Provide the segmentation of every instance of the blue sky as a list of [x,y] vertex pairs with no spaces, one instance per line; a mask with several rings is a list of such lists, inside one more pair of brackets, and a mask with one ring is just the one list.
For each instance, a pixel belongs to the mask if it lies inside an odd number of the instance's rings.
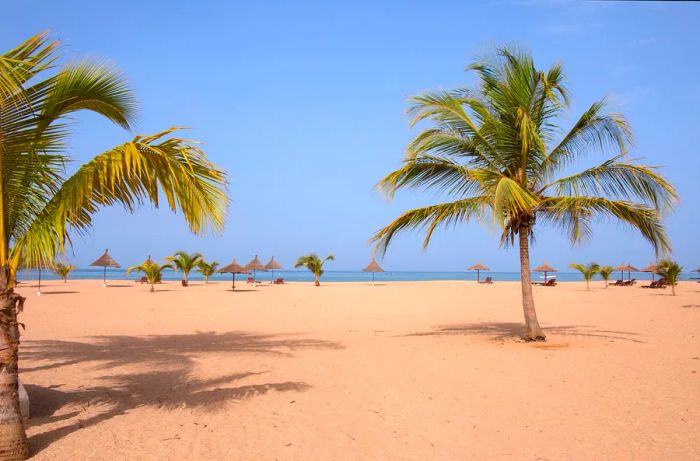
[[[590,103],[608,96],[612,111],[624,113],[632,124],[636,143],[630,154],[658,166],[677,187],[683,203],[667,220],[676,258],[689,269],[700,265],[700,206],[697,180],[700,162],[695,134],[700,126],[700,28],[700,3],[524,1],[447,2],[209,2],[125,1],[116,2],[72,1],[52,2],[27,0],[6,5],[0,44],[6,50],[32,34],[49,28],[63,43],[66,60],[89,57],[114,63],[126,73],[141,103],[136,133],[151,133],[178,124],[193,127],[186,136],[203,141],[210,159],[230,172],[232,202],[224,235],[202,238],[189,234],[181,216],[147,207],[131,216],[117,207],[97,214],[93,234],[77,240],[70,260],[83,267],[106,248],[125,265],[140,261],[150,254],[159,258],[179,249],[201,252],[220,261],[247,261],[256,253],[266,260],[272,254],[288,268],[297,256],[312,251],[337,256],[328,269],[360,269],[370,257],[369,236],[404,210],[436,201],[425,192],[405,192],[389,203],[372,188],[379,178],[400,165],[403,149],[413,133],[405,117],[406,98],[425,89],[473,84],[474,77],[462,71],[472,58],[498,44],[517,44],[532,51],[540,68],[559,60],[564,64],[574,104],[562,123],[567,128]],[[499,249],[498,232],[475,223],[435,233],[429,251],[422,251],[420,234],[403,234],[391,247],[382,264],[389,270],[461,270],[477,260],[503,271],[518,269],[517,251]],[[601,222],[590,242],[573,248],[557,230],[539,226],[532,254],[533,264],[545,260],[561,268],[571,262],[630,263],[644,265],[654,258],[651,247],[626,227]],[[93,115],[80,115],[70,149],[79,162],[134,136]],[[582,166],[602,160],[602,156],[585,160]]]

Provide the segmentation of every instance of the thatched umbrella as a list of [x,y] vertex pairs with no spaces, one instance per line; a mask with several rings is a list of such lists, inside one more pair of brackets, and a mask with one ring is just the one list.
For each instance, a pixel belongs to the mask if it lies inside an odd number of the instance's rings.
[[92,266],[104,267],[103,280],[103,287],[106,287],[106,271],[107,267],[117,268],[121,267],[119,263],[114,260],[108,253],[108,249],[106,249],[103,255],[89,265]]
[[544,264],[535,268],[534,271],[539,272],[543,272],[544,274],[544,282],[546,285],[547,281],[547,273],[552,272],[557,272],[557,269],[553,268],[549,264],[545,262]]
[[627,271],[628,273],[628,280],[631,280],[631,272],[633,271],[637,272],[639,270],[629,264],[622,263],[622,264],[613,270],[622,272],[621,273],[621,279],[624,280],[624,272]]
[[477,281],[480,282],[480,272],[481,270],[488,271],[491,269],[479,263],[476,264],[469,267],[468,266],[468,270],[476,270],[477,272]]
[[371,272],[372,274],[372,286],[374,286],[375,282],[375,273],[380,272],[384,272],[384,271],[378,264],[375,259],[376,258],[372,258],[372,259],[368,266],[361,271],[366,272]]
[[245,266],[245,269],[254,271],[253,272],[253,281],[255,286],[256,280],[256,271],[258,270],[262,271],[266,271],[264,264],[263,266],[262,264],[258,258],[258,255],[254,255],[256,256]]
[[655,281],[655,274],[658,273],[658,267],[656,263],[651,263],[646,267],[640,270],[642,272],[647,272],[651,273],[652,277],[652,282]]
[[243,267],[238,264],[234,258],[233,261],[228,265],[224,267],[217,272],[222,273],[232,273],[232,291],[235,290],[235,273],[249,273],[249,271]]
[[282,269],[282,266],[274,259],[273,255],[270,260],[264,267],[264,269],[272,271],[271,272],[271,281],[274,281],[274,270],[278,269],[276,270]]

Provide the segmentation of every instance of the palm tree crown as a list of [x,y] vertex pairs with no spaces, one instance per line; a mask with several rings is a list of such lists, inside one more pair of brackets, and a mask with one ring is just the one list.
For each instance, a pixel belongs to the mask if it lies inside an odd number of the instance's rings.
[[208,278],[216,273],[216,269],[219,267],[219,263],[215,261],[208,263],[202,259],[198,265],[198,269],[201,274],[205,277],[205,283],[208,283]]
[[189,254],[181,250],[174,253],[174,255],[166,257],[166,260],[172,265],[174,269],[182,271],[184,279],[187,282],[189,272],[198,267],[203,260],[203,255],[200,253],[195,253]]
[[607,265],[605,266],[600,267],[599,272],[599,273],[605,282],[605,287],[607,288],[610,277],[614,271],[614,270],[613,266]]
[[322,260],[314,253],[308,255],[299,257],[296,262],[294,268],[305,267],[313,273],[315,277],[315,283],[318,287],[320,284],[320,277],[324,274],[323,267],[326,261],[330,261],[335,260],[333,254],[328,256]]
[[570,264],[569,267],[576,270],[582,274],[586,283],[586,289],[589,290],[589,283],[593,276],[599,272],[601,268],[599,264],[594,262],[584,265],[585,264],[574,263]]
[[[544,337],[536,324],[534,304],[524,285],[530,283],[528,242],[534,235],[535,223],[548,223],[564,230],[572,242],[578,242],[591,235],[591,226],[595,219],[615,218],[638,230],[658,252],[671,247],[660,219],[678,201],[674,188],[652,167],[639,164],[627,158],[626,151],[632,137],[630,127],[622,116],[605,112],[605,101],[594,102],[580,117],[566,134],[559,136],[557,121],[569,104],[569,94],[565,86],[563,68],[558,64],[545,71],[537,69],[531,56],[517,50],[498,48],[495,58],[478,60],[467,68],[476,73],[480,84],[475,88],[462,88],[450,91],[433,91],[411,98],[411,125],[430,120],[433,125],[422,130],[408,145],[403,166],[382,179],[377,187],[392,197],[397,190],[405,188],[424,188],[449,196],[450,201],[405,212],[374,235],[373,240],[383,252],[398,232],[413,228],[425,228],[425,248],[437,227],[453,225],[477,218],[495,223],[501,229],[501,242],[505,245],[519,241],[521,252],[521,277],[524,288],[523,305],[526,315],[527,336]],[[574,174],[561,175],[573,162],[592,152],[610,155],[602,163]]]
[[78,268],[71,264],[58,263],[54,263],[53,268],[54,272],[62,278],[66,283],[70,273],[74,270]]
[[135,271],[144,273],[148,280],[151,287],[150,291],[153,292],[155,291],[154,285],[160,280],[163,271],[167,269],[175,269],[172,265],[168,263],[161,265],[154,261],[150,257],[141,264],[129,267],[126,272],[128,274]]
[[671,287],[674,297],[676,293],[675,288],[678,283],[678,280],[684,268],[676,262],[670,259],[664,259],[659,262],[657,266],[659,274],[665,278],[667,282]]
[[70,132],[69,117],[73,112],[85,110],[94,112],[126,129],[130,129],[136,113],[135,99],[122,74],[107,66],[86,61],[63,66],[54,72],[50,72],[59,57],[58,41],[48,41],[46,34],[38,34],[0,57],[0,149],[3,153],[0,163],[0,231],[0,265],[10,265],[13,272],[20,263],[33,265],[52,261],[69,241],[68,231],[83,233],[91,228],[91,216],[103,206],[120,204],[131,212],[146,201],[158,205],[163,197],[172,211],[181,210],[192,231],[200,234],[210,228],[218,231],[223,228],[227,198],[225,190],[226,174],[210,162],[196,142],[172,136],[179,128],[172,128],[151,136],[136,136],[132,140],[98,155],[82,166],[71,177],[66,177],[64,167],[70,160],[66,144]]

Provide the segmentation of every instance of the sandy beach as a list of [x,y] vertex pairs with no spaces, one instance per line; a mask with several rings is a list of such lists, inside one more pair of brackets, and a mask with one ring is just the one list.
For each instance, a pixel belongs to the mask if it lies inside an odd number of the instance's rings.
[[539,317],[548,334],[548,343],[521,343],[518,338],[522,320],[519,285],[511,281],[484,287],[473,282],[392,282],[373,287],[358,283],[325,283],[318,288],[306,283],[254,287],[241,283],[234,294],[227,283],[194,283],[187,289],[174,282],[161,284],[153,295],[146,286],[117,280],[104,290],[100,281],[47,282],[38,298],[30,281],[18,289],[28,299],[21,319],[28,326],[21,343],[21,377],[30,395],[32,416],[28,425],[31,453],[36,460],[199,459],[700,459],[700,283],[682,282],[675,298],[666,290],[593,286],[587,293],[582,283],[563,283],[554,288],[535,287]]

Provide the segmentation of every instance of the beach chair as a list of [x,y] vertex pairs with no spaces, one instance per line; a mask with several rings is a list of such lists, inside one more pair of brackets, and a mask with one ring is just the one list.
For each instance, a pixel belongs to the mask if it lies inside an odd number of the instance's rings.
[[143,284],[144,283],[148,283],[148,278],[146,276],[142,276],[140,279],[136,279],[135,282],[135,283],[139,283]]
[[633,279],[623,282],[623,286],[631,286],[635,284],[636,284],[636,279]]
[[277,278],[274,282],[274,284],[284,284],[285,282],[283,278]]
[[255,282],[254,278],[252,277],[248,277],[246,283],[249,284],[254,284]]
[[556,278],[551,278],[545,283],[543,283],[543,287],[544,286],[552,287],[557,285]]
[[609,284],[609,286],[623,286],[625,282],[622,280],[617,279],[614,283]]
[[492,284],[493,282],[492,277],[488,276],[490,277],[486,277],[483,281],[479,281],[478,283],[483,284]]
[[640,287],[645,288],[650,288],[652,289],[659,288],[658,283],[659,285],[659,281],[654,281],[647,285],[643,285]]

